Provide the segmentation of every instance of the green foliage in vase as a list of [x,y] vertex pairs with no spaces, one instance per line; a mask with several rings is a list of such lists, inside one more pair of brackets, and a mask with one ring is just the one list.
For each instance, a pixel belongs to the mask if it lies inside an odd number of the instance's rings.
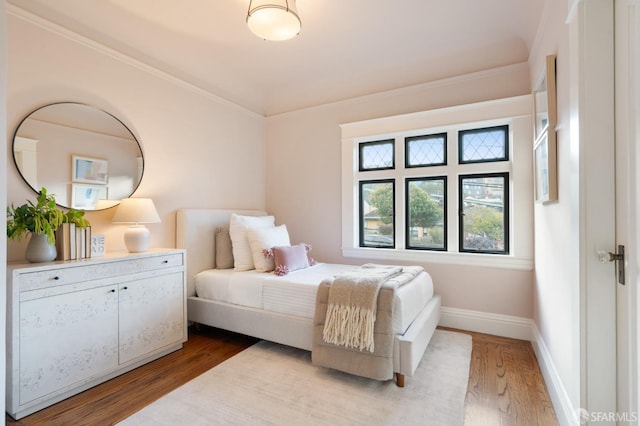
[[70,209],[66,213],[58,207],[54,195],[47,195],[47,190],[43,187],[37,197],[34,204],[30,199],[23,205],[16,207],[12,204],[7,207],[7,237],[10,239],[21,239],[30,233],[41,234],[47,235],[47,239],[50,244],[55,244],[55,232],[62,223],[74,223],[77,227],[83,228],[90,225],[88,221],[84,216],[85,212],[80,210]]

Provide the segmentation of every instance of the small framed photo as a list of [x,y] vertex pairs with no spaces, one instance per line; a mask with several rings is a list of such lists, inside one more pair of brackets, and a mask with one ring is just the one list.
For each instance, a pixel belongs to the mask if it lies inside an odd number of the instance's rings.
[[536,202],[543,203],[558,200],[557,171],[557,152],[556,131],[548,127],[539,137],[534,146],[534,170],[535,196]]
[[545,68],[533,92],[534,130],[534,141],[538,140],[547,128],[555,130],[557,123],[556,86],[556,55],[548,55],[545,60]]
[[93,158],[74,155],[72,155],[72,181],[74,182],[94,184],[108,184],[108,161],[104,159]]
[[107,199],[108,194],[107,191],[107,186],[79,184],[72,184],[71,199],[71,207],[75,209],[90,210],[94,210],[98,201]]

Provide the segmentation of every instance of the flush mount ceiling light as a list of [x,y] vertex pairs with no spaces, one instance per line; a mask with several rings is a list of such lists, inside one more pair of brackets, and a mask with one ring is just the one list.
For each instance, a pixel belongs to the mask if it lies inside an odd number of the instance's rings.
[[249,28],[257,36],[266,40],[276,41],[287,40],[295,36],[299,33],[301,26],[301,22],[295,4],[295,0],[251,0],[250,3],[246,21]]

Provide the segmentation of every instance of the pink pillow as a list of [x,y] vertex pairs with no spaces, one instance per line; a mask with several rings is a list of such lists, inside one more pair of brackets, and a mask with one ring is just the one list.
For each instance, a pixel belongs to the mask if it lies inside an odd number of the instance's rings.
[[301,243],[293,246],[285,246],[273,247],[271,250],[274,258],[275,268],[275,273],[278,275],[285,275],[290,272],[297,270],[306,268],[313,265],[316,263],[313,259],[308,259],[307,252],[311,250],[311,246],[307,244]]

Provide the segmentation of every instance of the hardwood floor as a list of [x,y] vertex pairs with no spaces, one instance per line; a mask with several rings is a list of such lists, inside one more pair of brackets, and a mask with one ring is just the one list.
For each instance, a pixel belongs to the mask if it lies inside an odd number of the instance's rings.
[[[132,371],[17,421],[6,416],[6,425],[111,425],[127,417],[160,397],[255,343],[256,339],[202,326],[199,330],[189,328],[189,340],[182,349]],[[530,342],[470,332],[464,332],[472,335],[473,347],[465,409],[465,425],[556,425],[557,421]]]
[[465,426],[493,425],[542,426],[552,426],[558,424],[555,413],[530,341],[512,339],[459,330],[453,330],[472,335],[473,346],[470,367],[470,373],[465,404]]

